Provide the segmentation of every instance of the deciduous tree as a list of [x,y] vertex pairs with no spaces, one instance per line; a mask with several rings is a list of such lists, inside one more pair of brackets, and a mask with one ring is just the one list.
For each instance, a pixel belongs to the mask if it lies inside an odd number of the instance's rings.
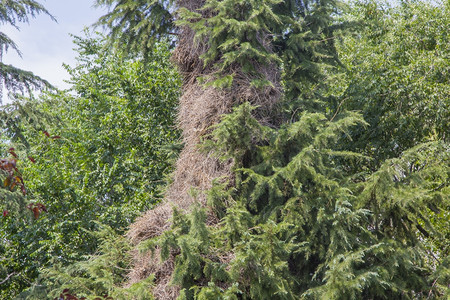
[[[18,168],[25,183],[27,194],[22,196],[19,185],[10,190],[2,189],[1,209],[8,210],[8,216],[0,218],[0,229],[2,242],[1,256],[2,275],[15,273],[2,286],[2,297],[12,298],[30,286],[40,274],[42,268],[54,265],[65,266],[95,252],[99,240],[89,233],[100,227],[95,222],[108,225],[117,232],[121,232],[139,213],[150,208],[160,200],[162,187],[171,168],[172,145],[177,143],[178,132],[174,126],[174,119],[179,91],[179,80],[176,72],[168,60],[168,46],[162,42],[148,54],[148,64],[144,64],[140,58],[125,57],[119,52],[106,54],[103,50],[103,40],[99,37],[78,38],[74,40],[78,48],[78,64],[74,67],[67,67],[72,79],[72,91],[43,95],[38,99],[23,100],[12,104],[5,108],[3,128],[5,145],[10,148],[13,143],[18,157]],[[46,211],[33,216],[34,209],[43,204]],[[25,207],[30,203],[30,211]]]

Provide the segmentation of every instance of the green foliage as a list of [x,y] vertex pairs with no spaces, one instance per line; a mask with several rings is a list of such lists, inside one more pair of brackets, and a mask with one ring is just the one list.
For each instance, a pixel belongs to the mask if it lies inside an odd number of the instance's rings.
[[341,21],[337,18],[342,12],[342,2],[335,0],[307,0],[305,1],[283,1],[274,7],[274,12],[281,17],[283,26],[276,31],[273,43],[274,50],[282,60],[284,94],[286,99],[286,105],[290,112],[301,110],[317,111],[317,101],[322,99],[322,89],[328,90],[330,88],[322,83],[329,76],[335,72],[333,67],[339,64],[338,56],[335,47],[335,31],[353,26],[352,22]]
[[110,12],[101,18],[97,24],[107,27],[110,31],[109,35],[110,43],[133,52],[147,52],[160,38],[168,38],[175,42],[170,36],[179,34],[179,26],[190,26],[195,32],[197,39],[208,43],[207,52],[201,57],[206,65],[211,64],[215,66],[217,72],[214,85],[218,87],[229,87],[233,81],[233,71],[237,63],[244,72],[251,74],[253,86],[260,87],[270,83],[255,68],[255,62],[261,64],[273,63],[283,67],[287,101],[300,100],[299,95],[313,83],[318,83],[323,77],[324,65],[337,63],[333,34],[336,29],[344,27],[344,24],[337,24],[332,16],[338,11],[339,2],[334,0],[310,1],[287,1],[271,0],[239,1],[231,0],[221,1],[213,0],[191,6],[182,5],[178,8],[175,1],[139,1],[117,0],[96,0],[97,5],[111,8]]
[[[253,78],[251,83],[257,87],[269,84],[266,78],[255,69],[255,64],[273,64],[278,67],[282,66],[285,85],[285,95],[289,102],[298,99],[300,94],[312,83],[322,79],[323,64],[336,63],[336,52],[334,48],[333,31],[340,27],[333,23],[332,13],[336,11],[337,1],[258,1],[236,1],[232,0],[222,1],[211,0],[206,2],[199,10],[191,11],[183,7],[178,12],[180,17],[176,24],[189,26],[195,31],[197,39],[207,41],[208,46],[207,50],[201,57],[204,61],[205,66],[211,63],[215,68],[218,76],[214,84],[218,87],[230,87],[236,66]],[[200,12],[207,12],[204,18]]]
[[176,29],[173,24],[173,17],[174,5],[172,0],[109,0],[95,0],[96,6],[106,6],[111,10],[99,19],[96,26],[102,26],[110,29],[110,37],[109,42],[110,44],[134,53],[143,52],[145,56],[150,51],[156,43],[174,33]]
[[[258,87],[268,84],[255,67],[259,64],[270,64],[282,71],[286,110],[292,113],[292,119],[278,128],[263,127],[252,115],[253,108],[246,102],[223,118],[203,144],[204,150],[223,160],[233,160],[235,164],[230,181],[216,180],[208,195],[208,210],[196,206],[191,213],[174,212],[172,229],[145,243],[140,248],[160,247],[163,261],[176,255],[172,283],[182,288],[178,299],[409,299],[445,297],[448,293],[448,231],[444,227],[449,214],[447,119],[448,115],[448,34],[448,5],[429,6],[421,2],[403,2],[398,8],[386,9],[374,2],[352,3],[346,15],[341,15],[336,1],[207,1],[198,9],[180,8],[178,25],[191,26],[198,39],[209,46],[203,57],[206,70],[216,76],[215,87],[227,88],[234,82],[233,74],[242,71]],[[206,226],[206,213],[216,214],[221,222],[214,226]],[[340,41],[335,49],[336,30],[359,24],[352,33],[340,31]],[[337,54],[341,56],[342,65],[338,63]]]
[[[143,252],[159,247],[162,260],[175,259],[171,283],[180,287],[179,299],[433,299],[448,297],[449,268],[448,249],[449,188],[448,101],[448,4],[427,5],[421,2],[404,2],[391,10],[371,1],[353,4],[345,15],[340,15],[335,1],[206,1],[200,10],[180,9],[178,24],[192,27],[198,37],[210,45],[203,58],[217,76],[216,87],[226,88],[233,83],[233,69],[244,72],[253,84],[261,87],[268,82],[252,67],[269,63],[282,72],[286,110],[293,112],[291,120],[275,128],[262,125],[252,116],[255,108],[245,102],[224,117],[199,147],[220,159],[235,162],[230,178],[218,178],[207,193],[208,207],[195,205],[189,213],[174,209],[171,229],[137,247]],[[14,259],[3,259],[1,266],[20,269],[25,265],[29,279],[37,277],[36,258],[54,267],[40,272],[42,281],[24,294],[36,297],[57,296],[64,287],[86,297],[108,295],[120,299],[151,299],[152,276],[126,289],[121,286],[130,261],[130,244],[116,233],[119,227],[128,224],[138,210],[148,208],[158,196],[150,178],[160,178],[166,172],[165,153],[154,144],[170,144],[176,134],[152,122],[155,118],[170,128],[174,107],[159,99],[172,95],[160,81],[159,62],[169,72],[158,47],[147,57],[155,57],[154,63],[145,63],[118,52],[114,55],[104,54],[96,40],[80,39],[81,65],[70,70],[78,97],[64,94],[43,102],[40,107],[54,117],[70,116],[50,130],[61,135],[61,139],[39,134],[40,140],[28,143],[33,155],[44,161],[26,167],[24,174],[40,180],[30,181],[30,191],[44,200],[49,212],[19,235],[17,227],[2,232],[6,244],[0,249]],[[132,2],[110,0],[97,3],[117,6],[103,19],[113,31],[112,36],[130,42],[131,50],[146,47],[173,25],[163,17],[172,10],[171,2]],[[30,140],[39,128],[38,123],[22,122],[20,118],[9,121],[11,138]],[[354,23],[364,24],[352,34],[343,30],[335,50],[335,31]],[[41,238],[38,248],[22,249],[33,237]],[[157,80],[147,87],[146,81],[134,80],[139,73]],[[209,225],[208,213],[219,217],[219,224]],[[128,125],[135,117],[149,128]],[[35,264],[14,266],[25,258]],[[145,108],[140,105],[144,99],[151,99],[151,105]],[[21,282],[8,281],[13,291]],[[113,229],[91,222],[96,218]],[[337,65],[336,53],[341,54],[342,66]],[[96,236],[91,233],[99,228],[103,228]]]
[[153,299],[150,293],[150,289],[152,285],[153,278],[151,277],[141,282],[131,285],[126,288],[122,287],[128,273],[131,262],[131,251],[132,247],[124,236],[117,234],[116,230],[107,226],[99,224],[99,230],[91,233],[98,242],[99,246],[94,254],[85,257],[81,260],[66,267],[55,259],[51,268],[46,269],[42,272],[40,280],[28,291],[20,296],[27,299],[52,299],[59,296],[63,290],[74,291],[77,297],[86,297],[86,299],[91,299],[109,297],[113,299],[137,299],[148,300]]
[[450,77],[449,60],[450,42],[448,31],[450,20],[449,6],[442,3],[432,4],[420,1],[413,1],[390,8],[376,2],[355,3],[347,18],[362,21],[367,26],[353,35],[344,35],[338,46],[341,60],[346,68],[345,76],[340,78],[340,84],[346,87],[338,102],[342,102],[342,109],[362,111],[365,120],[371,125],[367,128],[356,128],[352,132],[352,141],[346,148],[373,155],[375,159],[371,164],[375,169],[387,158],[398,157],[402,152],[422,142],[440,140],[448,140],[450,109],[449,104]]
[[[20,52],[13,40],[10,39],[7,35],[0,31],[0,92],[3,92],[3,85],[9,92],[20,92],[24,93],[26,90],[29,94],[32,89],[42,90],[47,87],[51,87],[51,85],[46,81],[30,72],[22,70],[11,65],[5,64],[1,61],[3,54],[7,52],[11,48],[17,52],[20,56]],[[18,23],[29,23],[30,16],[34,18],[39,14],[46,14],[55,20],[44,7],[43,5],[33,0],[16,0],[12,1],[2,1],[0,4],[0,24],[8,24],[19,30]],[[0,93],[0,102],[4,94]]]
[[437,214],[428,209],[448,210],[448,159],[448,147],[438,143],[424,144],[407,152],[400,158],[387,162],[366,180],[360,182],[358,173],[349,177],[342,162],[360,163],[368,158],[356,153],[339,151],[337,141],[358,124],[364,124],[360,115],[350,112],[330,122],[320,113],[303,113],[297,122],[275,129],[259,125],[251,116],[251,107],[244,103],[231,114],[225,116],[212,134],[213,140],[205,145],[209,150],[214,149],[221,155],[239,162],[234,173],[236,186],[231,189],[218,183],[208,195],[213,211],[219,211],[224,215],[219,226],[205,226],[205,211],[198,208],[186,216],[176,212],[172,229],[161,236],[158,242],[163,250],[161,259],[167,259],[169,251],[180,254],[176,256],[173,283],[183,288],[179,299],[206,299],[212,295],[220,298],[241,299],[323,299],[412,298],[426,295],[443,296],[445,285],[431,284],[433,276],[443,279],[442,275],[432,275],[435,269],[424,262],[432,257],[420,244],[424,236],[437,235],[429,219]]
[[[375,223],[380,224],[376,229],[394,236],[398,239],[414,239],[417,229],[427,236],[426,229],[432,230],[428,215],[437,214],[448,207],[448,170],[447,164],[450,152],[448,144],[435,142],[421,144],[404,152],[401,157],[385,161],[377,171],[372,174],[364,184],[364,191],[361,196],[361,205],[368,207],[374,212]],[[401,231],[393,231],[392,222],[403,222],[396,226]],[[422,228],[421,224],[428,228]]]
[[47,88],[51,87],[51,84],[45,80],[35,75],[31,72],[22,70],[11,65],[5,64],[0,61],[0,79],[2,80],[1,84],[9,91],[13,93],[18,92],[31,94],[32,90],[43,90]]
[[272,11],[272,7],[280,1],[239,1],[227,0],[225,1],[206,1],[201,10],[210,11],[210,17],[201,18],[201,14],[196,12],[189,11],[185,8],[180,9],[181,20],[179,22],[180,25],[189,25],[195,30],[197,37],[201,39],[207,37],[209,46],[207,51],[203,56],[205,65],[212,62],[220,61],[218,68],[222,71],[234,64],[239,64],[245,72],[254,72],[252,61],[257,61],[261,63],[268,63],[273,61],[277,61],[277,56],[270,53],[264,44],[264,34],[270,34],[270,29],[281,23],[278,17]]
[[[171,160],[165,146],[177,142],[178,133],[174,126],[175,113],[180,83],[175,70],[170,64],[168,46],[161,43],[149,53],[149,63],[144,65],[141,59],[125,59],[119,51],[113,55],[103,52],[103,41],[97,38],[75,38],[80,54],[77,66],[73,68],[67,67],[72,77],[73,91],[44,96],[39,100],[25,100],[11,105],[3,115],[6,148],[14,142],[20,159],[18,168],[22,173],[28,192],[26,196],[14,194],[16,198],[2,198],[0,207],[9,209],[9,218],[2,218],[0,230],[5,244],[1,256],[2,275],[15,274],[1,287],[5,294],[0,297],[12,298],[31,284],[40,273],[42,268],[58,264],[63,269],[69,264],[80,260],[96,251],[99,240],[89,232],[99,229],[94,220],[109,226],[119,233],[141,212],[147,210],[161,199],[161,188],[165,183],[165,176],[171,172]],[[29,202],[43,204],[49,213],[41,212],[37,220],[25,207]],[[31,156],[34,163],[25,157]]]

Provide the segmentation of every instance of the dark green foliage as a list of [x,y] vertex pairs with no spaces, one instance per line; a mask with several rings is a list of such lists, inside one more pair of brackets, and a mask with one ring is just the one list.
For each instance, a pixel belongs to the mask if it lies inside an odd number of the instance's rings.
[[101,18],[97,24],[107,27],[110,31],[109,37],[111,43],[132,51],[139,51],[145,53],[151,48],[155,41],[164,37],[176,42],[170,35],[179,34],[178,27],[186,25],[195,30],[197,40],[207,41],[208,49],[201,57],[206,65],[213,63],[219,75],[215,84],[222,87],[229,86],[233,80],[233,71],[236,66],[253,76],[252,84],[259,87],[270,83],[254,67],[255,62],[260,64],[271,63],[283,66],[286,96],[290,102],[299,99],[299,95],[309,89],[311,84],[319,82],[323,77],[324,64],[337,64],[333,33],[337,29],[344,26],[333,22],[332,14],[338,12],[339,2],[334,0],[310,1],[236,1],[232,0],[220,1],[213,0],[191,5],[182,3],[180,10],[174,1],[157,1],[97,0],[97,5],[112,8],[110,12]]
[[273,44],[274,50],[283,62],[283,85],[287,104],[292,110],[300,108],[303,110],[315,107],[314,103],[319,95],[318,90],[327,73],[332,73],[332,67],[338,64],[337,52],[335,48],[335,37],[334,32],[338,29],[349,27],[351,22],[338,22],[336,16],[340,14],[342,3],[335,0],[307,1],[281,1],[274,8],[274,12],[280,16],[283,25],[276,30]]
[[198,39],[208,38],[208,50],[201,57],[206,65],[212,62],[217,63],[216,67],[221,71],[227,70],[233,66],[240,65],[244,72],[250,73],[255,76],[254,62],[263,63],[279,62],[277,56],[270,53],[270,49],[267,49],[266,41],[267,35],[272,33],[270,29],[281,23],[279,17],[272,12],[272,7],[279,1],[236,1],[228,0],[224,1],[206,1],[199,11],[207,11],[209,16],[203,18],[199,12],[191,11],[184,8],[179,11],[181,18],[179,25],[188,25],[193,28],[196,33]]
[[[0,8],[0,21],[4,24],[9,24],[17,28],[19,26],[16,24],[25,22],[26,24],[29,20],[29,16],[34,17],[39,14],[43,13],[49,15],[50,15],[48,11],[41,4],[36,1],[30,0],[16,0],[12,1],[2,1]],[[8,46],[8,43],[2,47]]]
[[[431,235],[437,235],[429,220],[435,213],[423,214],[429,208],[448,209],[448,166],[443,162],[448,161],[448,150],[442,144],[425,144],[406,153],[400,158],[387,162],[366,181],[360,182],[356,173],[354,178],[346,176],[346,171],[336,162],[365,160],[366,158],[356,153],[335,150],[341,135],[359,123],[364,124],[359,114],[349,114],[331,122],[319,113],[303,113],[299,121],[276,130],[259,125],[252,117],[250,105],[244,104],[231,114],[226,116],[213,133],[213,142],[206,145],[209,149],[215,145],[216,152],[242,162],[244,157],[252,157],[245,167],[238,164],[235,170],[236,185],[231,191],[217,184],[210,195],[210,204],[219,203],[211,208],[224,214],[219,227],[205,227],[205,216],[202,210],[196,209],[189,215],[174,214],[174,227],[159,239],[164,253],[177,252],[173,283],[182,287],[181,299],[207,299],[211,294],[246,299],[363,299],[371,298],[390,299],[416,297],[422,295],[443,295],[446,286],[433,285],[429,277],[434,271],[424,263],[430,256],[421,246],[417,235],[422,229]],[[225,197],[227,201],[226,209],[221,203]]]
[[96,25],[107,27],[110,31],[110,44],[126,49],[129,52],[143,52],[145,56],[151,50],[155,43],[175,33],[173,15],[174,9],[173,0],[117,0],[95,0],[96,6],[105,6],[111,9],[107,14],[100,18]]
[[[426,230],[432,230],[429,220],[432,215],[441,213],[442,209],[447,209],[448,201],[448,175],[447,164],[450,152],[447,144],[435,142],[421,144],[406,151],[398,158],[386,160],[378,170],[372,174],[364,184],[365,188],[361,196],[361,206],[369,207],[374,213],[374,221],[377,225],[377,229],[400,240],[415,240],[417,230],[428,237]],[[397,229],[392,228],[392,222],[401,222],[402,224],[394,224]]]
[[[19,69],[11,65],[5,64],[1,61],[4,53],[5,53],[11,48],[17,52],[20,56],[20,52],[14,42],[5,34],[0,32],[0,101],[2,97],[3,85],[10,92],[26,92],[30,93],[32,89],[42,90],[47,87],[51,87],[51,85],[46,81],[39,77],[34,75],[30,72]],[[31,17],[35,17],[39,14],[46,14],[55,20],[44,7],[43,5],[33,0],[14,0],[12,1],[2,1],[0,4],[0,23],[4,25],[7,24],[19,29],[18,24],[21,23],[28,23],[30,18]]]
[[266,78],[255,69],[255,64],[274,64],[275,69],[282,66],[285,85],[285,95],[291,104],[312,84],[323,78],[323,63],[336,63],[336,52],[332,35],[334,30],[339,27],[333,21],[331,14],[336,11],[336,1],[258,1],[220,1],[212,0],[206,2],[198,11],[190,11],[185,8],[179,10],[180,19],[177,24],[190,26],[196,33],[196,39],[207,41],[208,49],[201,57],[206,65],[213,63],[219,74],[226,74],[225,78],[215,81],[218,87],[229,86],[233,80],[234,72],[237,67],[252,77],[252,84],[258,87],[269,84]]
[[8,91],[13,92],[18,92],[31,94],[31,90],[43,90],[46,88],[51,87],[50,83],[43,79],[35,75],[31,72],[22,70],[11,65],[5,64],[0,62],[0,79],[2,80],[2,84]]

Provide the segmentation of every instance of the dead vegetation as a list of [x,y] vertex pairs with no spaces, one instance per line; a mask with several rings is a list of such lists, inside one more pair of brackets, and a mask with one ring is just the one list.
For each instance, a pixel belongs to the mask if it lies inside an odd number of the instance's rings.
[[[262,77],[270,81],[273,85],[258,89],[250,85],[252,79],[240,70],[239,66],[229,67],[227,72],[234,75],[234,80],[231,88],[219,89],[198,82],[198,77],[211,78],[216,72],[213,64],[205,66],[200,57],[208,48],[208,42],[195,40],[193,31],[189,28],[182,28],[179,43],[173,55],[173,60],[177,65],[184,79],[183,93],[180,99],[178,115],[178,123],[183,133],[184,148],[180,154],[173,177],[173,182],[168,188],[163,202],[143,215],[131,226],[127,236],[136,245],[147,239],[157,237],[170,228],[170,220],[172,215],[173,207],[187,211],[196,200],[203,206],[207,205],[204,192],[211,187],[213,179],[220,177],[226,178],[231,176],[232,161],[221,163],[209,153],[200,152],[198,145],[202,137],[206,136],[210,131],[211,126],[219,122],[223,114],[230,113],[234,105],[246,102],[259,106],[255,113],[258,120],[266,125],[276,123],[272,116],[280,97],[279,76],[278,67],[254,63],[255,68]],[[174,268],[174,255],[164,262],[160,260],[159,249],[155,249],[154,254],[134,252],[134,265],[129,277],[129,284],[138,282],[151,274],[155,274],[155,286],[153,290],[154,296],[158,299],[174,299],[178,296],[179,288],[170,285],[171,276]],[[204,1],[179,1],[178,5],[192,10],[200,8]],[[219,220],[211,213],[208,217],[208,223],[214,224]],[[198,190],[198,196],[194,198],[188,193],[192,189]]]

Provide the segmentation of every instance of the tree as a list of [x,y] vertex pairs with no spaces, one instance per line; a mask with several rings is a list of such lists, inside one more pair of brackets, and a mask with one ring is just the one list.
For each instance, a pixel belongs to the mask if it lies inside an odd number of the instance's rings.
[[[130,238],[162,259],[154,258],[147,266],[138,255],[135,269],[130,275],[132,283],[149,276],[149,269],[156,276],[153,294],[159,299],[206,299],[226,297],[235,299],[302,298],[323,299],[444,297],[447,260],[440,261],[438,269],[428,262],[432,255],[423,250],[421,241],[427,234],[436,234],[429,219],[448,208],[447,145],[443,139],[426,144],[407,144],[390,159],[362,151],[343,151],[345,138],[360,126],[367,126],[360,115],[350,112],[335,113],[339,105],[331,103],[316,107],[312,103],[327,100],[315,81],[331,81],[336,69],[322,66],[332,62],[336,55],[332,31],[344,24],[333,23],[332,15],[337,16],[335,2],[330,2],[230,1],[184,1],[178,3],[179,42],[174,56],[185,79],[184,94],[181,99],[179,116],[186,144],[178,162],[173,183],[166,194],[166,202],[146,214],[131,227]],[[288,121],[276,109],[282,97],[291,104],[304,103]],[[376,168],[366,171],[366,159],[379,161]],[[170,204],[177,207],[169,224]],[[349,93],[352,89],[340,86],[332,89]],[[203,138],[203,152],[194,151]],[[178,196],[190,188],[192,195]],[[429,207],[440,207],[431,213]],[[213,165],[210,169],[196,166]],[[207,86],[200,92],[202,82]]]
[[[276,1],[194,0],[174,3],[179,7],[175,23],[179,37],[173,56],[184,78],[178,118],[185,143],[163,201],[132,224],[127,236],[132,243],[129,259],[133,267],[125,285],[143,288],[124,295],[109,264],[103,278],[98,269],[114,252],[104,251],[93,258],[93,269],[85,262],[72,265],[69,277],[51,271],[48,278],[51,296],[58,295],[67,283],[79,296],[94,297],[103,292],[118,297],[142,297],[149,288],[156,299],[376,299],[448,298],[448,257],[427,247],[427,238],[440,237],[434,225],[441,214],[448,216],[449,199],[448,174],[449,145],[442,135],[428,141],[425,134],[412,143],[403,142],[403,138],[396,136],[401,152],[372,152],[347,141],[371,123],[361,116],[367,111],[376,114],[376,107],[368,106],[361,113],[345,109],[345,95],[359,99],[363,96],[353,90],[357,83],[351,72],[341,74],[335,57],[351,38],[344,33],[344,43],[336,50],[334,28],[343,28],[348,19],[354,21],[355,16],[341,16],[334,1],[280,2]],[[126,40],[127,32],[136,33],[141,26],[128,22],[127,15],[118,14],[120,32]],[[141,15],[142,6],[127,6],[131,16]],[[381,14],[380,10],[369,3],[370,14]],[[366,135],[365,144],[372,145],[378,141]],[[426,117],[424,123],[436,128],[440,126]],[[394,24],[402,23],[394,13],[389,16]],[[423,11],[436,13],[432,7],[423,5]],[[390,30],[381,23],[373,29]],[[415,17],[421,19],[421,11],[417,9]],[[132,2],[107,1],[124,5]],[[112,12],[124,8],[118,4]],[[344,17],[344,23],[332,18]],[[404,3],[406,9],[416,4]]]
[[[0,101],[3,96],[3,87],[12,92],[26,92],[30,93],[32,89],[42,90],[43,89],[51,86],[47,81],[27,71],[22,70],[11,65],[6,64],[2,62],[3,54],[7,52],[10,48],[14,50],[20,55],[21,54],[15,43],[7,35],[0,31],[0,77],[1,81],[0,86]],[[16,0],[12,1],[2,1],[0,5],[0,23],[4,25],[7,24],[12,26],[18,30],[18,23],[29,23],[29,16],[34,17],[39,14],[46,14],[56,21],[44,7],[43,5],[33,0]]]
[[[6,283],[3,297],[11,298],[30,287],[44,268],[54,265],[65,266],[95,252],[99,241],[89,233],[106,224],[119,234],[142,211],[147,210],[160,200],[161,188],[171,170],[171,146],[178,140],[178,133],[174,126],[174,111],[177,104],[179,79],[168,61],[169,52],[166,44],[161,43],[148,54],[150,64],[144,65],[140,58],[124,57],[120,52],[105,54],[101,37],[76,38],[79,54],[77,67],[66,67],[72,77],[73,91],[46,95],[37,100],[33,99],[11,104],[12,111],[4,115],[4,137],[9,148],[13,140],[19,159],[20,167],[28,193],[22,201],[21,211],[17,201],[0,201],[1,205],[9,211],[8,217],[1,220],[1,234],[4,241],[0,264],[7,270],[6,274],[15,274]],[[35,217],[24,207],[30,202],[43,204],[48,212]],[[14,139],[17,132],[19,128],[23,139]]]
[[144,55],[153,48],[154,44],[170,34],[176,34],[175,30],[173,13],[175,9],[174,1],[154,1],[156,0],[149,1],[141,0],[137,1],[123,0],[96,0],[95,2],[98,7],[105,6],[112,9],[97,22],[97,26],[104,26],[110,29],[111,38],[109,40],[110,45],[118,46],[128,51],[142,52]]
[[347,148],[376,157],[371,166],[377,167],[387,158],[397,157],[405,150],[423,142],[438,140],[448,140],[448,125],[449,111],[448,94],[450,78],[447,55],[450,50],[450,42],[446,29],[450,21],[449,6],[442,4],[434,6],[427,3],[414,1],[391,8],[385,7],[375,2],[355,3],[347,18],[360,19],[366,24],[356,35],[344,35],[338,46],[341,60],[346,70],[345,75],[340,78],[344,93],[337,101],[343,109],[363,111],[364,119],[371,125],[366,128],[358,127],[352,130],[352,142],[348,144]]
[[[446,28],[450,22],[450,8],[447,2],[442,2],[437,5],[415,1],[391,7],[375,2],[355,3],[346,18],[363,20],[365,26],[355,35],[343,35],[341,42],[337,44],[341,60],[346,70],[340,81],[344,92],[336,99],[342,108],[350,110],[361,110],[365,119],[370,125],[366,127],[355,127],[351,132],[352,140],[344,145],[344,149],[361,152],[374,158],[366,163],[367,168],[374,170],[387,159],[402,156],[405,151],[420,144],[440,141],[448,144],[448,126],[449,110],[448,91],[450,87],[448,56],[450,43]],[[448,241],[450,237],[450,233],[446,225],[450,214],[445,206],[446,197],[442,201],[444,209],[437,209],[431,204],[420,213],[429,217],[438,234],[429,234],[421,229],[420,237],[436,258],[430,258],[429,265],[438,266],[437,257],[445,257],[449,255]],[[411,169],[423,162],[417,161]]]

